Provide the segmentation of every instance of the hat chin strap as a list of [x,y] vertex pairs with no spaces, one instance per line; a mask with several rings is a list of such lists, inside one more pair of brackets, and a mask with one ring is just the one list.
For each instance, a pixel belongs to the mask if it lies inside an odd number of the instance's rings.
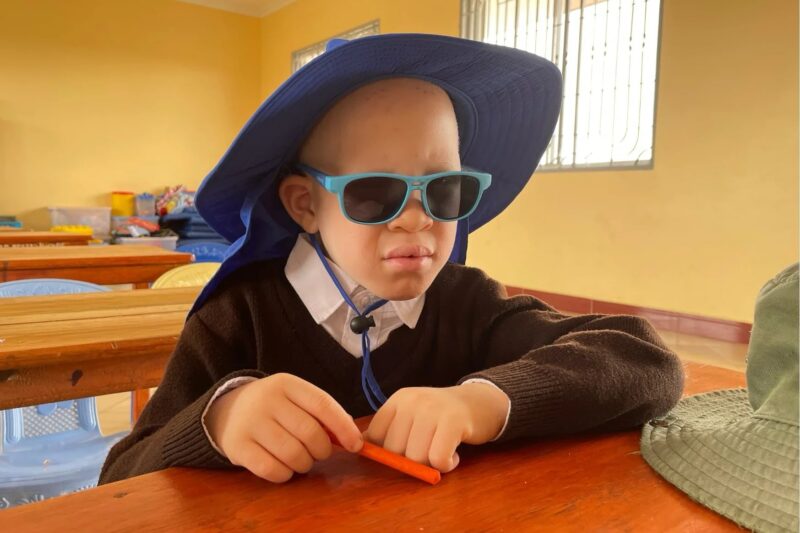
[[316,235],[312,234],[310,239],[325,269],[347,304],[357,315],[350,321],[350,327],[354,334],[361,334],[362,354],[361,385],[367,400],[371,408],[376,411],[387,401],[372,371],[370,360],[370,340],[368,334],[368,330],[375,325],[374,317],[368,315],[388,302],[384,299],[374,302],[365,309],[363,313],[357,308],[341,285],[323,252],[321,244]]

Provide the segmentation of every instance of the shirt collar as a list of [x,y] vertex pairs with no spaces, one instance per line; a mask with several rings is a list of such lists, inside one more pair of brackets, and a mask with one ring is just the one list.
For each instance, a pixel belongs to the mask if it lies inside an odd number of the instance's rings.
[[[285,271],[287,278],[314,319],[317,324],[324,322],[340,307],[347,304],[330,278],[309,239],[309,235],[304,233],[299,235],[287,260]],[[391,306],[398,317],[408,328],[415,328],[424,306],[425,293],[413,299],[402,301],[391,301],[383,307]],[[328,258],[329,264],[344,289],[350,297],[359,289],[364,289]]]

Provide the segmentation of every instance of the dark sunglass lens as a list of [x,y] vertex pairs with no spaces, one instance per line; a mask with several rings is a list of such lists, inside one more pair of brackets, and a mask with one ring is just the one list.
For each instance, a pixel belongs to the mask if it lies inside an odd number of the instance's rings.
[[397,212],[406,194],[406,185],[404,181],[392,178],[382,177],[369,177],[352,181],[345,186],[343,199],[345,211],[350,218],[357,222],[374,223],[385,221]]
[[427,187],[427,202],[432,214],[436,217],[445,220],[456,219],[468,213],[474,206],[477,201],[480,189],[480,184],[477,178],[464,175],[453,175],[436,179],[430,182]]

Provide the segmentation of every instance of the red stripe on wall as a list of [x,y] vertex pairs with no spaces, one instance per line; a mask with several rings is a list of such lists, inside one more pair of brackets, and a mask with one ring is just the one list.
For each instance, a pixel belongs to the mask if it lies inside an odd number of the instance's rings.
[[753,324],[649,308],[615,303],[512,286],[506,286],[508,295],[528,294],[538,298],[563,312],[574,313],[628,314],[646,318],[658,329],[730,342],[748,344]]

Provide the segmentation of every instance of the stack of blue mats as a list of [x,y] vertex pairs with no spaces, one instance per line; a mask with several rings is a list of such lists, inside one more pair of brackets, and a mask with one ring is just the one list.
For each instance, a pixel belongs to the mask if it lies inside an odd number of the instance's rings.
[[210,227],[199,214],[195,207],[185,207],[180,212],[167,214],[161,218],[161,225],[174,231],[178,234],[179,238],[177,245],[180,246],[191,244],[195,242],[216,242],[224,244],[229,244],[229,242]]

